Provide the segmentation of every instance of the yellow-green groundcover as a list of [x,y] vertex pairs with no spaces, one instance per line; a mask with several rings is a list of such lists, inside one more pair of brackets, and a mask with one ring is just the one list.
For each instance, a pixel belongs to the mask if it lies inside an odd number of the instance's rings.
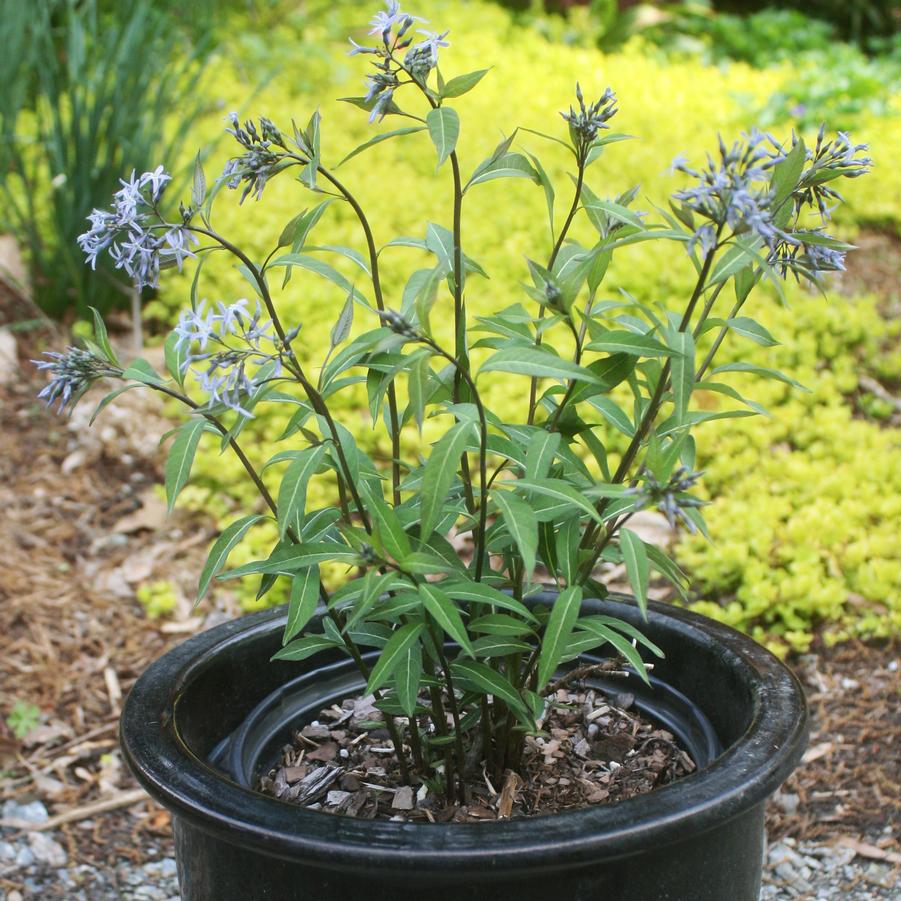
[[[724,354],[780,369],[810,388],[807,394],[780,383],[735,379],[737,389],[760,400],[772,415],[711,422],[697,429],[699,464],[712,505],[706,511],[713,542],[687,535],[678,544],[677,560],[691,572],[696,609],[745,630],[780,651],[806,648],[818,623],[828,638],[889,635],[901,621],[901,451],[898,431],[880,424],[878,404],[866,419],[853,403],[862,372],[886,381],[901,378],[898,322],[890,322],[873,296],[817,295],[789,284],[787,308],[764,290],[757,295],[755,315],[783,344],[769,349],[733,337]],[[422,2],[414,10],[438,29],[450,28],[451,48],[442,54],[445,77],[492,66],[476,90],[455,102],[463,123],[457,150],[464,168],[472,169],[517,125],[562,134],[565,127],[557,112],[570,104],[577,79],[590,98],[611,84],[621,104],[614,128],[635,138],[612,146],[592,169],[589,184],[602,197],[641,184],[635,207],[653,212],[679,184],[667,170],[676,152],[698,161],[720,132],[728,140],[755,124],[747,119],[748,97],[764,100],[790,72],[708,67],[688,61],[668,64],[647,58],[636,44],[614,54],[556,45],[513,23],[504,9],[480,3]],[[227,53],[210,67],[205,90],[222,112],[267,116],[284,128],[321,110],[323,163],[332,167],[353,147],[398,122],[369,126],[365,112],[334,98],[362,94],[366,57],[348,58],[338,35],[352,32],[359,40],[371,11],[364,3],[323,7],[300,31],[290,25],[292,4],[285,4],[285,20],[264,37],[277,51],[282,70],[250,100],[253,73]],[[496,181],[466,195],[464,214],[464,250],[484,266],[491,278],[467,281],[467,302],[471,316],[526,300],[519,286],[526,278],[525,255],[540,259],[549,253],[544,192],[525,179]],[[436,173],[429,137],[424,133],[386,142],[338,170],[366,209],[380,245],[399,235],[423,236],[426,222],[450,223],[451,185],[447,166]],[[861,224],[901,222],[901,178],[895,163],[901,144],[901,120],[897,117],[863,122],[853,139],[869,141],[876,171],[851,185],[840,226],[851,239]],[[216,229],[262,258],[290,218],[321,200],[287,178],[272,182],[260,202],[230,194],[217,200]],[[612,298],[621,287],[642,300],[683,303],[693,280],[683,249],[654,242],[621,250],[604,285]],[[304,272],[276,296],[285,323],[304,323],[296,345],[312,371],[321,361],[344,298],[336,285]],[[237,462],[210,444],[199,458],[183,501],[229,522],[241,501],[252,501]],[[253,293],[239,271],[209,261],[197,297],[230,302]],[[529,134],[520,133],[519,146],[539,155],[558,187],[558,224],[572,195],[562,150]],[[416,250],[391,247],[381,256],[388,303],[396,307],[408,274],[425,264]],[[362,247],[351,210],[333,203],[315,235],[316,243]],[[281,433],[288,415],[273,410],[251,422],[242,441],[258,462],[271,456],[270,438]],[[376,445],[363,390],[338,413],[363,446],[384,460],[389,449]],[[188,300],[191,274],[167,281],[147,312],[170,323]],[[499,376],[489,387],[491,406],[513,417],[526,406]],[[245,544],[235,565],[267,551],[273,537],[260,529],[256,547]],[[208,177],[220,170],[232,146],[223,141],[207,165]],[[332,486],[325,482],[311,487],[310,504],[331,503]],[[361,271],[328,258],[366,293]],[[431,319],[442,339],[448,336],[440,299]],[[225,125],[213,115],[200,127],[199,141]],[[718,406],[721,397],[698,393],[693,402],[700,408]],[[590,226],[581,222],[574,233],[590,242]],[[337,567],[324,575],[333,582],[344,576]],[[252,607],[252,586],[242,598]],[[423,441],[433,440],[427,423]]]

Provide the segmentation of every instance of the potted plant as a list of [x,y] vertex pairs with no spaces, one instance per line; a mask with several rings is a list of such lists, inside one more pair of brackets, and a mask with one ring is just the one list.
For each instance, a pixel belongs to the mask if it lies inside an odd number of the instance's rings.
[[[124,181],[111,210],[95,211],[81,243],[91,263],[104,251],[140,286],[156,284],[160,269],[222,252],[234,256],[258,297],[208,307],[193,286],[190,305],[165,343],[167,375],[141,360],[121,365],[97,315],[93,340],[39,363],[53,378],[41,395],[65,409],[99,378],[125,383],[99,403],[140,385],[183,402],[191,414],[174,432],[165,472],[170,507],[187,481],[199,442],[217,441],[241,461],[262,505],[227,526],[212,547],[198,586],[201,599],[214,579],[257,579],[261,598],[279,581],[290,585],[290,604],[211,629],[163,656],[138,681],[126,702],[121,730],[124,753],[143,786],[172,812],[184,899],[273,898],[546,898],[552,891],[576,898],[753,899],[760,889],[764,802],[797,763],[807,735],[803,692],[775,657],[736,631],[681,609],[647,601],[651,570],[684,593],[685,577],[673,561],[628,526],[636,512],[655,507],[692,529],[704,529],[691,428],[705,420],[760,412],[727,382],[733,371],[787,380],[743,361],[715,366],[716,353],[730,332],[767,345],[774,339],[743,310],[757,283],[795,276],[816,283],[820,272],[840,269],[847,246],[824,232],[835,179],[865,174],[871,162],[844,136],[783,144],[757,130],[717,150],[700,169],[674,164],[688,179],[655,224],[633,208],[637,190],[603,200],[588,187],[590,168],[619,135],[608,132],[617,108],[612,90],[563,114],[569,136],[543,135],[571,153],[574,185],[565,219],[554,217],[555,189],[538,157],[514,149],[515,133],[472,169],[456,157],[460,119],[451,102],[476,87],[486,70],[444,79],[437,64],[448,33],[414,36],[417,20],[392,3],[372,21],[373,46],[352,45],[374,63],[367,96],[347,99],[376,119],[404,119],[348,154],[346,161],[385,139],[418,139],[452,176],[452,227],[428,223],[423,237],[400,237],[379,248],[355,194],[323,159],[318,112],[288,135],[267,118],[230,125],[241,150],[210,188],[198,164],[191,203],[167,219],[161,204],[169,177],[161,168]],[[525,300],[486,316],[469,316],[466,298],[482,294],[484,271],[462,235],[461,210],[468,194],[502,178],[527,178],[546,193],[551,249],[523,264]],[[327,199],[288,222],[265,259],[254,258],[212,227],[211,205],[224,186],[258,197],[284,171]],[[696,269],[696,285],[680,311],[600,293],[613,253],[652,239],[680,244]],[[590,728],[615,701],[635,725],[619,760],[634,759],[640,729],[681,757],[688,775],[613,805],[599,804],[619,765]],[[306,346],[300,324],[282,320],[272,287],[301,268],[334,281],[345,297],[327,348]],[[286,405],[292,413],[278,452],[259,470],[242,449],[242,429],[268,404]],[[335,414],[335,397],[362,388],[391,451],[377,462]],[[315,246],[310,235],[334,201],[345,202],[360,224],[364,250]],[[428,261],[391,297],[380,280],[380,256],[398,246],[415,248]],[[228,569],[230,552],[265,519],[277,524],[278,540],[266,558]],[[519,418],[508,422],[488,408],[483,389],[500,372],[522,399]],[[575,779],[549,778],[536,793],[532,765],[540,755],[573,763]],[[611,596],[598,576],[600,562],[623,564],[635,597]],[[336,506],[307,510],[309,480],[326,478],[336,486]],[[357,575],[330,591],[319,574],[324,562],[343,563]],[[345,256],[366,276],[352,281],[317,255],[321,250]],[[442,433],[409,454],[404,440],[436,420]],[[585,216],[597,234],[589,247],[569,234],[575,217]],[[696,390],[735,402],[717,411],[692,407]]]

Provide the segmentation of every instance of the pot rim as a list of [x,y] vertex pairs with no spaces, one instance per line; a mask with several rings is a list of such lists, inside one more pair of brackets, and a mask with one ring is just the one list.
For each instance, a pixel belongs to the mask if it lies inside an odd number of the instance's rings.
[[[648,605],[648,621],[678,632],[681,639],[707,646],[716,645],[751,685],[752,714],[746,732],[707,767],[666,786],[611,806],[597,805],[577,811],[483,823],[419,824],[361,820],[309,811],[237,785],[191,751],[178,734],[174,716],[175,698],[199,668],[227,646],[283,628],[284,608],[263,611],[225,623],[193,637],[155,661],[137,681],[126,699],[120,723],[120,741],[128,764],[147,792],[176,816],[228,842],[254,848],[268,855],[334,869],[386,869],[398,873],[426,868],[455,875],[570,866],[629,856],[651,845],[664,845],[710,830],[757,805],[776,790],[797,764],[805,748],[808,724],[803,690],[794,674],[771,653],[737,630],[687,610],[653,602]],[[623,604],[631,599],[611,594],[603,603]]]

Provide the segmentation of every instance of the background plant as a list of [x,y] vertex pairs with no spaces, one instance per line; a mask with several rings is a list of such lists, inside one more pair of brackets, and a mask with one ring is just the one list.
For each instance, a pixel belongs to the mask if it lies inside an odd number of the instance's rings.
[[[127,383],[103,399],[97,412],[124,390],[147,386],[187,405],[194,415],[175,431],[165,472],[170,508],[188,479],[198,446],[209,432],[236,455],[266,506],[231,523],[215,543],[201,577],[200,598],[215,578],[257,577],[261,597],[282,577],[291,583],[283,659],[300,660],[327,649],[350,654],[386,716],[404,779],[410,766],[427,779],[441,777],[448,797],[462,798],[469,773],[483,758],[496,776],[519,764],[523,735],[538,728],[548,684],[559,666],[605,644],[644,677],[643,651],[660,653],[638,630],[615,618],[579,614],[584,594],[605,595],[595,576],[598,560],[623,563],[643,611],[652,568],[684,591],[685,576],[667,556],[626,527],[636,512],[651,507],[703,533],[692,428],[709,420],[747,417],[764,411],[729,384],[732,373],[750,373],[793,384],[783,373],[742,360],[714,366],[717,352],[729,336],[768,346],[775,339],[742,309],[760,280],[778,286],[788,274],[817,283],[821,272],[841,270],[847,245],[825,233],[838,179],[862,176],[871,162],[844,134],[828,141],[822,129],[810,149],[797,137],[787,146],[757,131],[719,149],[697,170],[681,159],[673,165],[689,179],[654,223],[633,208],[636,188],[604,200],[588,186],[590,168],[621,135],[607,132],[618,107],[611,89],[588,103],[577,85],[575,104],[564,114],[569,138],[528,131],[569,151],[573,189],[557,215],[557,191],[537,155],[515,149],[515,131],[473,169],[456,156],[462,122],[453,104],[486,76],[486,68],[445,80],[437,65],[448,34],[424,31],[393,2],[371,22],[372,45],[351,40],[352,50],[372,63],[365,96],[345,98],[375,121],[397,116],[402,126],[376,134],[332,167],[324,162],[319,112],[287,134],[266,117],[242,123],[233,114],[229,130],[241,148],[211,187],[198,163],[191,200],[173,220],[163,213],[171,178],[160,168],[123,183],[110,211],[95,211],[80,244],[91,262],[106,252],[136,284],[155,286],[161,268],[197,258],[190,304],[166,344],[167,379],[140,358],[122,367],[96,314],[94,340],[38,364],[53,376],[42,396],[65,409],[95,381],[108,375]],[[464,247],[463,201],[489,183],[508,178],[530,181],[545,198],[549,232],[545,257],[526,259],[524,293],[537,312],[520,302],[485,316],[468,316],[467,303],[488,273]],[[440,171],[450,169],[451,228],[429,221],[422,237],[398,237],[379,248],[363,206],[334,170],[386,140],[415,140],[431,138]],[[212,226],[212,202],[224,187],[240,190],[240,201],[263,196],[271,179],[287,171],[324,200],[292,217],[265,254],[254,258]],[[694,286],[680,313],[626,295],[608,300],[605,279],[615,251],[652,240],[684,246],[695,272]],[[283,290],[302,270],[328,280],[346,295],[323,360],[305,341],[301,324],[282,321],[271,289],[279,277]],[[369,456],[334,413],[338,396],[365,384],[371,418],[388,434],[387,459]],[[292,412],[280,439],[286,446],[258,469],[241,447],[241,433],[260,408],[284,404]],[[221,253],[233,259],[256,297],[209,305],[198,294],[203,264]],[[523,421],[498,417],[483,400],[495,373],[522,377],[528,402]],[[334,204],[346,205],[359,225],[366,249],[313,243],[313,233]],[[231,550],[265,518],[277,525],[277,540],[265,558],[225,570]],[[391,303],[382,289],[381,258],[403,248],[426,256]],[[440,433],[426,458],[404,454],[403,433],[421,433],[427,421],[440,420]],[[339,507],[308,508],[308,486],[324,477],[337,484]],[[329,592],[319,572],[325,561],[358,569],[358,577]],[[739,407],[704,410],[691,405],[695,390],[722,395]],[[550,606],[528,609],[523,600],[548,580],[558,591]],[[595,237],[584,245],[569,232],[577,217],[588,220]],[[471,560],[460,560],[448,536],[470,534]],[[449,344],[432,322],[443,308],[451,323]],[[360,271],[351,281],[328,258],[347,259]],[[195,376],[202,399],[184,393],[187,374]],[[275,492],[263,478],[275,466],[282,472]],[[355,309],[369,320],[352,338]]]
[[3,198],[4,224],[25,244],[35,300],[49,315],[86,314],[89,304],[105,311],[130,305],[134,286],[120,278],[106,261],[95,270],[83,267],[74,242],[97,197],[110,194],[129,170],[143,171],[160,162],[175,168],[181,142],[200,108],[196,91],[201,71],[202,44],[191,45],[175,19],[157,11],[149,0],[128,0],[108,10],[93,0],[37,0],[32,3],[4,0],[0,9],[4,21],[0,73],[7,87],[0,102],[0,194]]

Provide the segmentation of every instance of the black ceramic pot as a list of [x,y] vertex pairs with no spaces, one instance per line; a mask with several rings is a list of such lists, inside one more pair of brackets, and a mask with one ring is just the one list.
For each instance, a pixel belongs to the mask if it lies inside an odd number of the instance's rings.
[[635,702],[680,736],[701,763],[698,771],[676,783],[616,805],[551,816],[486,823],[438,825],[364,821],[307,811],[256,793],[247,786],[257,773],[272,764],[291,730],[326,704],[360,688],[363,683],[345,660],[324,654],[300,663],[268,662],[279,645],[285,618],[283,609],[255,614],[198,635],[162,657],[142,675],[127,698],[121,722],[121,742],[130,767],[150,794],[172,812],[182,901],[333,901],[402,901],[406,899],[512,901],[562,899],[576,901],[757,901],[762,867],[764,803],[798,763],[808,735],[803,691],[792,673],[765,649],[732,629],[683,610],[652,603],[646,625],[628,599],[586,600],[585,613],[612,613],[642,627],[667,655],[656,664],[654,689]]

